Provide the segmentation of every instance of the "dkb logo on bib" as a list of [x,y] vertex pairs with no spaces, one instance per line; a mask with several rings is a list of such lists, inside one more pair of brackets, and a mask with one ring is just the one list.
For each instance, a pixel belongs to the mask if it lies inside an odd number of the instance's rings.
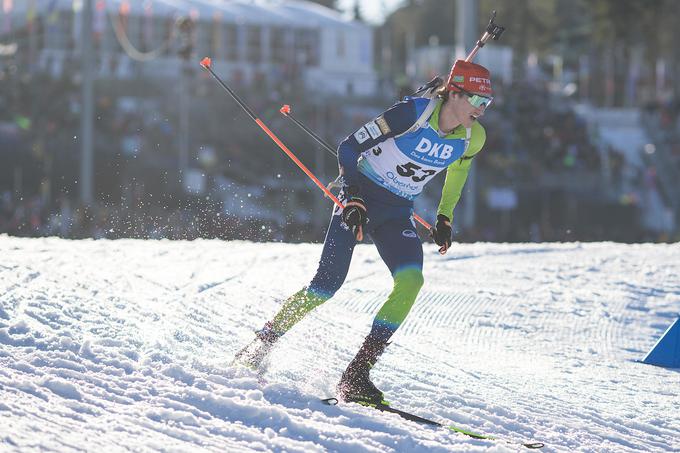
[[423,136],[414,151],[425,154],[426,153],[429,157],[433,157],[445,160],[450,158],[453,151],[453,147],[449,145],[445,145],[441,143],[432,143],[432,141],[424,137]]

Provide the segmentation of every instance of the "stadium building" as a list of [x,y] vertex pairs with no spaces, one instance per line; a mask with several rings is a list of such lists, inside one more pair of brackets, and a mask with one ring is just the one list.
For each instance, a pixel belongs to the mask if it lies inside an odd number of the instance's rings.
[[[378,78],[373,68],[373,31],[369,25],[346,19],[341,13],[307,1],[221,0],[93,0],[94,43],[98,60],[97,73],[99,78],[127,79],[132,78],[178,78],[181,71],[183,59],[195,64],[204,56],[211,56],[217,71],[234,81],[258,81],[266,84],[301,83],[305,89],[333,94],[366,96],[374,94]],[[20,58],[27,58],[58,78],[69,64],[77,64],[82,39],[82,19],[84,0],[3,0],[0,12],[0,36],[8,53],[13,40],[18,43]],[[147,61],[154,61],[151,65],[139,64]]]

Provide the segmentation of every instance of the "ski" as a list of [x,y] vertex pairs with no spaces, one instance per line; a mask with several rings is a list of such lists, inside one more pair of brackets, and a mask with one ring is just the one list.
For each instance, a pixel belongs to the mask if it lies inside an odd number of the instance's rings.
[[[502,441],[511,444],[521,445],[529,449],[539,449],[544,447],[544,443],[538,442],[520,443],[515,441],[503,439],[493,436],[476,433],[453,425],[449,425],[425,418],[419,416],[390,406],[386,404],[380,404],[361,402],[357,403],[363,406],[372,408],[384,412],[393,413],[407,420],[435,427],[447,429],[451,431],[465,435],[472,438],[486,440]],[[331,398],[321,399],[322,403],[333,406],[339,403],[338,398]]]

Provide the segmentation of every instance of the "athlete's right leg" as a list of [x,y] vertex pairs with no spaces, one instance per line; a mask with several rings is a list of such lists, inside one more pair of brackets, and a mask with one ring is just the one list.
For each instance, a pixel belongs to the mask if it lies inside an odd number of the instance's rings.
[[286,332],[304,317],[308,313],[332,297],[342,285],[346,277],[350,264],[353,251],[356,241],[352,233],[342,224],[341,215],[333,215],[326,236],[322,253],[316,273],[309,285],[288,298],[280,310],[271,321],[271,327],[276,333],[281,335]]
[[342,223],[341,217],[335,210],[330,222],[318,268],[310,284],[288,298],[273,319],[267,322],[263,328],[255,333],[257,338],[236,355],[235,361],[253,368],[257,368],[279,338],[283,335],[308,313],[332,297],[341,286],[346,278],[356,240],[351,232]]

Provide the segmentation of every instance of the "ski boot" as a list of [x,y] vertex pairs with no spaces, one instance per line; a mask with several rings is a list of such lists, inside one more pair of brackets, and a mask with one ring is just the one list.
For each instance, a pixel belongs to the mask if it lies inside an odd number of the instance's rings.
[[355,402],[364,405],[370,406],[385,405],[390,405],[384,398],[383,392],[380,390],[371,382],[369,374],[371,369],[385,349],[389,343],[378,340],[369,335],[355,357],[350,363],[342,375],[341,379],[337,387],[337,399],[347,402]]
[[254,370],[258,370],[267,356],[274,346],[277,341],[282,335],[273,331],[271,322],[267,322],[263,328],[255,332],[256,338],[236,354],[230,366],[242,366]]

